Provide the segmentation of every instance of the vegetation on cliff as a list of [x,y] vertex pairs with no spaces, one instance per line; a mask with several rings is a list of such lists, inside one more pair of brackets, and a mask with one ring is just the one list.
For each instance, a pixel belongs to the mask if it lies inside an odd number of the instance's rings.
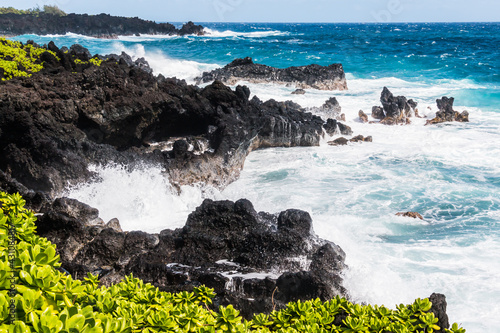
[[42,9],[41,10],[38,6],[30,9],[24,10],[17,9],[13,7],[0,7],[0,14],[20,14],[18,15],[26,14],[38,16],[41,12],[42,13],[60,16],[64,16],[67,15],[66,13],[55,5],[44,5]]
[[43,69],[43,62],[40,58],[44,52],[49,52],[55,57],[55,53],[42,48],[37,47],[32,44],[23,44],[20,42],[8,40],[4,38],[0,38],[0,78],[3,80],[8,80],[14,77],[26,77]]
[[[35,215],[24,207],[25,202],[19,194],[10,195],[0,191],[0,333],[66,333],[81,332],[85,333],[178,332],[394,332],[433,332],[440,329],[436,324],[438,320],[430,310],[432,305],[428,299],[418,299],[411,305],[398,305],[395,311],[382,306],[358,305],[339,297],[325,302],[318,300],[291,302],[281,311],[273,311],[270,315],[258,314],[251,320],[244,320],[232,306],[214,308],[212,304],[213,290],[203,286],[194,288],[193,292],[184,292],[173,294],[165,292],[132,276],[128,277],[118,284],[109,287],[99,286],[98,278],[90,274],[81,282],[62,272],[61,264],[54,245],[36,234]],[[446,333],[462,333],[466,331],[454,323],[451,330],[445,329]]]
[[[37,72],[41,71],[44,67],[45,62],[44,59],[55,59],[57,62],[61,60],[55,52],[50,50],[45,47],[41,47],[32,42],[28,41],[26,44],[16,41],[12,41],[4,38],[0,38],[0,78],[2,81],[9,80],[15,77],[28,77]],[[97,57],[89,58],[86,60],[82,60],[72,53],[68,59],[75,66],[79,66],[84,68],[92,65],[97,66],[101,66],[102,60]],[[44,55],[44,53],[48,53],[48,55]]]

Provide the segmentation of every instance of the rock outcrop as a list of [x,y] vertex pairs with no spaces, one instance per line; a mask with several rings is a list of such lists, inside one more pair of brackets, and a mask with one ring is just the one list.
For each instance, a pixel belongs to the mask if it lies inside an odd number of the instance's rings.
[[[138,163],[158,163],[165,168],[174,184],[186,184],[201,182],[223,187],[237,178],[247,154],[253,149],[278,146],[282,147],[319,145],[320,138],[323,134],[321,118],[306,112],[296,104],[289,102],[261,101],[257,98],[248,99],[250,92],[247,87],[239,86],[234,90],[217,81],[202,89],[179,80],[153,76],[143,61],[132,62],[126,55],[112,56],[98,67],[88,63],[90,53],[80,46],[73,46],[66,52],[49,42],[48,47],[58,55],[59,60],[47,52],[43,56],[46,68],[32,77],[0,82],[0,169],[30,189],[55,194],[71,182],[85,181],[92,175],[86,167],[91,163],[105,164],[110,161],[126,164],[133,168]],[[201,148],[197,151],[185,149],[180,141],[173,150],[159,149],[161,143],[173,142],[178,140],[197,142]]]
[[234,85],[240,81],[245,81],[255,83],[274,83],[283,84],[301,89],[312,88],[322,90],[347,90],[347,85],[343,68],[341,64],[332,64],[328,66],[322,66],[314,64],[305,66],[291,67],[283,69],[276,68],[260,64],[255,64],[249,56],[243,59],[236,59],[224,67],[208,72],[204,72],[202,76],[197,78],[197,84],[218,80],[230,85]]
[[445,96],[440,99],[436,99],[437,106],[439,111],[436,114],[435,118],[427,121],[426,125],[439,123],[446,122],[456,121],[461,122],[468,122],[469,115],[468,111],[464,111],[460,113],[453,110],[453,105],[454,99],[453,97],[449,98]]
[[107,14],[92,15],[84,14],[69,14],[65,16],[61,16],[44,13],[39,13],[38,15],[24,14],[0,14],[0,35],[12,35],[35,34],[41,35],[74,33],[101,38],[115,38],[119,35],[154,34],[175,35],[203,35],[204,31],[202,26],[196,25],[192,22],[188,22],[180,29],[169,23],[156,23],[152,21],[143,20],[137,17],[132,18],[112,16]]
[[387,87],[384,86],[380,99],[382,107],[376,106],[372,107],[372,117],[376,119],[380,119],[380,123],[388,125],[402,124],[406,124],[410,123],[410,117],[412,117],[416,110],[417,103],[411,99],[409,100],[403,96],[394,96]]
[[255,312],[270,312],[274,306],[281,307],[291,300],[319,298],[326,300],[338,295],[346,295],[340,274],[344,266],[345,253],[334,243],[320,239],[312,232],[312,220],[308,213],[292,209],[274,215],[255,211],[251,203],[243,199],[235,202],[206,200],[189,217],[183,229],[165,230],[158,234],[149,234],[137,231],[124,233],[105,225],[98,217],[97,211],[73,199],[61,198],[53,203],[48,211],[39,218],[37,225],[39,234],[55,243],[62,260],[62,267],[76,277],[85,277],[87,272],[99,273],[101,281],[107,284],[115,283],[130,273],[167,291],[183,291],[202,284],[215,288],[216,295],[215,304],[233,304],[248,317]]

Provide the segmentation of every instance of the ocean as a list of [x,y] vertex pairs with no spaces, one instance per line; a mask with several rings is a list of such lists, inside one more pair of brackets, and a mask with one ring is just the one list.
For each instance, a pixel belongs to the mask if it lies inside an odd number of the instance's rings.
[[[24,42],[30,38],[41,45],[52,40],[60,47],[79,43],[94,53],[106,54],[126,52],[135,57],[145,57],[156,73],[184,79],[189,83],[202,72],[223,66],[236,58],[250,56],[255,62],[282,68],[316,63],[322,65],[343,63],[349,89],[345,91],[327,91],[307,90],[306,95],[292,95],[293,87],[269,84],[246,84],[261,99],[292,100],[305,107],[320,106],[331,97],[336,97],[354,134],[371,135],[374,142],[355,143],[339,147],[328,146],[326,136],[319,147],[277,148],[254,151],[248,156],[240,178],[222,191],[202,184],[183,186],[181,195],[175,195],[160,167],[146,165],[131,172],[119,165],[97,165],[92,167],[100,176],[97,181],[67,189],[66,194],[98,208],[104,220],[118,217],[124,230],[142,230],[152,232],[184,226],[187,216],[206,198],[235,200],[247,197],[257,209],[274,213],[290,208],[302,209],[311,213],[316,234],[340,245],[346,253],[345,285],[354,301],[381,304],[391,307],[438,292],[447,295],[449,320],[459,323],[471,333],[495,333],[500,324],[500,23],[324,24],[201,23],[209,34],[205,36],[130,36],[108,41],[79,35],[49,36],[24,35],[14,38]],[[381,104],[379,98],[384,85],[394,94],[417,100],[419,113],[430,118],[437,110],[435,99],[446,96],[455,98],[454,110],[470,112],[470,123],[451,123],[424,127],[425,119],[414,118],[409,126],[392,126],[361,123],[358,119],[359,109],[370,115],[372,106]],[[415,211],[423,214],[424,220],[395,216],[397,212]]]

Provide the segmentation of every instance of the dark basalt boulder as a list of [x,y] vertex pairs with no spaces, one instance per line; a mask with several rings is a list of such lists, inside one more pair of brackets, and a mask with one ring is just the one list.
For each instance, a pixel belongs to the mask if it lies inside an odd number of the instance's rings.
[[448,328],[450,327],[449,320],[446,310],[447,310],[447,306],[446,297],[442,294],[436,293],[432,293],[428,300],[432,303],[432,306],[430,312],[434,313],[436,319],[437,317],[439,322],[435,323],[442,329],[434,331],[436,332],[445,333]]
[[159,234],[149,234],[142,232],[122,232],[109,228],[102,223],[89,223],[95,212],[76,200],[62,199],[53,204],[50,211],[42,216],[37,223],[40,235],[46,237],[57,245],[57,251],[61,256],[63,268],[76,277],[85,277],[87,272],[99,273],[102,282],[108,284],[116,282],[130,273],[164,290],[173,291],[189,290],[194,286],[204,284],[215,289],[217,296],[214,304],[237,304],[248,318],[253,312],[271,311],[274,306],[282,307],[291,300],[320,298],[326,300],[338,295],[346,295],[340,274],[345,267],[345,253],[334,243],[319,238],[312,232],[312,220],[308,213],[293,208],[276,215],[255,211],[251,203],[244,199],[235,202],[206,200],[189,216],[185,226],[180,229],[163,231]]
[[469,115],[468,111],[464,111],[461,113],[453,110],[453,105],[454,99],[453,97],[449,98],[445,96],[440,99],[436,99],[437,106],[439,110],[436,114],[435,118],[427,121],[426,125],[439,123],[446,122],[456,121],[461,122],[468,122]]
[[224,67],[208,72],[204,72],[202,76],[197,78],[197,84],[218,80],[230,85],[234,85],[239,81],[248,81],[254,83],[276,83],[289,85],[302,89],[311,88],[323,90],[346,90],[347,87],[344,70],[341,64],[332,64],[328,66],[322,66],[314,64],[305,66],[291,67],[283,69],[276,68],[260,64],[255,64],[249,56],[243,59],[236,59]]
[[403,96],[394,96],[387,87],[384,87],[380,99],[383,108],[375,105],[372,109],[372,116],[376,119],[380,119],[380,123],[388,125],[403,124],[410,124],[410,118],[414,114],[417,104],[416,102]]
[[152,21],[144,20],[137,17],[132,18],[112,16],[107,14],[92,15],[84,14],[69,14],[65,16],[60,16],[43,13],[37,15],[25,14],[0,14],[0,35],[12,35],[35,34],[41,35],[74,33],[101,38],[115,38],[119,35],[153,34],[176,35],[186,35],[191,34],[200,35],[204,34],[203,27],[190,22],[186,23],[180,30],[170,23],[156,23]]

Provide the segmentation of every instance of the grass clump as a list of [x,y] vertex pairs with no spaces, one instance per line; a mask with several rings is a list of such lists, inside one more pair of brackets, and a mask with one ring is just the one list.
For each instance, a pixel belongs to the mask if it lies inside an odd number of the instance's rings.
[[[110,287],[99,286],[98,278],[90,273],[83,281],[76,280],[59,270],[61,264],[54,245],[36,234],[35,215],[24,207],[25,202],[19,194],[10,195],[0,191],[0,333],[118,333],[197,332],[201,333],[234,332],[390,332],[398,333],[417,332],[431,333],[439,329],[433,313],[429,311],[432,305],[428,299],[417,299],[412,305],[399,305],[395,311],[384,307],[354,304],[339,296],[325,303],[318,300],[290,302],[285,309],[268,314],[257,314],[250,320],[244,320],[231,305],[214,310],[210,308],[214,294],[212,289],[203,286],[196,288],[191,292],[171,293],[165,292],[132,276],[128,276],[121,282]],[[448,333],[465,333],[463,329],[454,324]]]

